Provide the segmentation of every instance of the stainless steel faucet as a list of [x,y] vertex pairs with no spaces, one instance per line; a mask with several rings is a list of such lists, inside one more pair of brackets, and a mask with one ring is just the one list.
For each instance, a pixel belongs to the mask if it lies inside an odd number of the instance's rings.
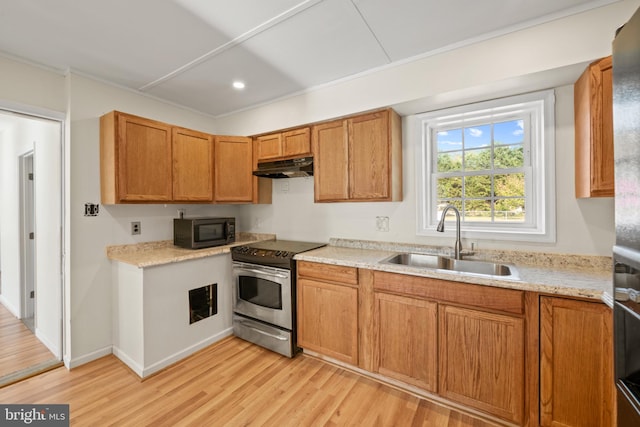
[[443,211],[439,222],[436,229],[439,232],[444,232],[445,228],[445,219],[447,212],[451,209],[453,210],[456,216],[456,239],[454,247],[454,255],[456,260],[462,259],[461,256],[462,247],[460,235],[460,214],[458,209],[450,204],[445,207]]

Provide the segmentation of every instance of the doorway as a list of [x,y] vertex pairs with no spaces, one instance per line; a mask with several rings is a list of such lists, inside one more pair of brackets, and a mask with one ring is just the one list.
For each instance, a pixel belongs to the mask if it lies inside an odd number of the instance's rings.
[[0,204],[3,208],[0,214],[0,387],[62,364],[63,342],[63,256],[64,252],[63,225],[64,212],[63,171],[63,116],[57,113],[50,116],[6,109],[0,103]]

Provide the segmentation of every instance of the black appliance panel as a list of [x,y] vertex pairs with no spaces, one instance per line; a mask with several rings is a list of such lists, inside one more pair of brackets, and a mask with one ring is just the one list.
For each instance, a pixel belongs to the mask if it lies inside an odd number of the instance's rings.
[[244,276],[240,276],[238,286],[239,298],[243,300],[260,306],[278,310],[281,310],[283,306],[282,297],[282,285],[278,283],[260,278]]

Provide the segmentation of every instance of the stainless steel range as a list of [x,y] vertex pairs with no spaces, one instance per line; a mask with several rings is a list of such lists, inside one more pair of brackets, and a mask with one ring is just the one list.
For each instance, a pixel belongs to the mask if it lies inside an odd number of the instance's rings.
[[233,320],[233,329],[236,336],[292,358],[298,350],[296,343],[296,264],[293,258],[296,254],[325,246],[325,243],[318,243],[282,240],[271,240],[248,245],[234,247],[232,251],[234,283],[233,298],[234,311]]

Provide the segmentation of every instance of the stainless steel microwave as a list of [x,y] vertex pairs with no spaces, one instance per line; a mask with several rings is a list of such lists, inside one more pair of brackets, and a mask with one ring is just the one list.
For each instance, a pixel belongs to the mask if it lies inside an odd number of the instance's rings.
[[178,218],[174,219],[174,245],[177,246],[190,249],[198,249],[224,245],[235,242],[235,218],[209,217],[199,217],[197,218]]

